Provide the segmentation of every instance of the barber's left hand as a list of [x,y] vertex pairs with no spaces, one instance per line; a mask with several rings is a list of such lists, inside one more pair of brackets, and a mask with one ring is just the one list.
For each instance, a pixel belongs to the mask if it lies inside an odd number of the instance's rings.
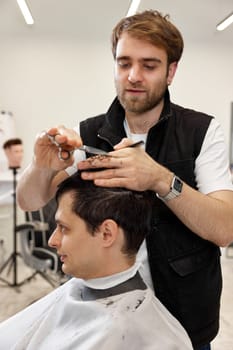
[[[120,143],[116,145],[114,151],[108,153],[108,155],[91,157],[86,160],[79,163],[78,165],[78,169],[82,170],[82,178],[86,180],[94,180],[95,184],[99,186],[112,187],[123,187],[138,191],[151,190],[158,192],[161,194],[167,192],[167,185],[164,186],[162,182],[167,179],[168,184],[171,178],[170,171],[157,163],[139,146],[134,148],[127,147],[133,142],[128,139],[123,139]],[[89,172],[83,170],[94,169],[106,168],[105,170],[93,171]]]

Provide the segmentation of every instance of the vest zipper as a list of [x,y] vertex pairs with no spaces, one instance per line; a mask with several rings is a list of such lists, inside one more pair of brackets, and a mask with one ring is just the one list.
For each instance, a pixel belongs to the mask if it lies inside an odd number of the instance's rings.
[[107,138],[102,136],[99,134],[97,134],[97,137],[102,140],[106,141],[113,149],[114,147],[114,146],[111,141]]

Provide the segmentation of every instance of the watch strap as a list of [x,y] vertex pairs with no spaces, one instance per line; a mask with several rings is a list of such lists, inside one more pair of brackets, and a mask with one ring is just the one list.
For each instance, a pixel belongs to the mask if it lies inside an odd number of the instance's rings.
[[165,202],[177,197],[181,194],[183,185],[183,183],[182,181],[178,176],[174,175],[172,181],[170,188],[170,190],[168,194],[164,196],[160,196],[157,192],[156,194],[158,198]]

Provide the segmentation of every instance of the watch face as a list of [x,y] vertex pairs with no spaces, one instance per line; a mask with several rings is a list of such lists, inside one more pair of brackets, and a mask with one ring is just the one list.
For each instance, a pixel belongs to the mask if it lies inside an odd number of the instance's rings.
[[177,192],[181,193],[182,188],[183,184],[183,182],[177,177],[176,176],[173,187]]

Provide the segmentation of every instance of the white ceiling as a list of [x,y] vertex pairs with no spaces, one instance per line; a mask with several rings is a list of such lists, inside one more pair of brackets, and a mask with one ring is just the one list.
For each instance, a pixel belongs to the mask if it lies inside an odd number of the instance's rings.
[[[26,36],[52,36],[54,35],[74,37],[84,40],[109,40],[111,30],[118,20],[125,16],[129,7],[130,0],[58,0],[27,0],[36,24],[30,27],[26,25],[17,4],[17,0],[0,0],[0,35],[5,37]],[[141,4],[139,10],[152,9],[157,9],[164,14],[170,14],[171,20],[176,24],[183,34],[186,43],[194,41],[219,41],[233,45],[233,24],[222,32],[217,32],[215,26],[223,19],[233,11],[233,0],[141,0]]]

